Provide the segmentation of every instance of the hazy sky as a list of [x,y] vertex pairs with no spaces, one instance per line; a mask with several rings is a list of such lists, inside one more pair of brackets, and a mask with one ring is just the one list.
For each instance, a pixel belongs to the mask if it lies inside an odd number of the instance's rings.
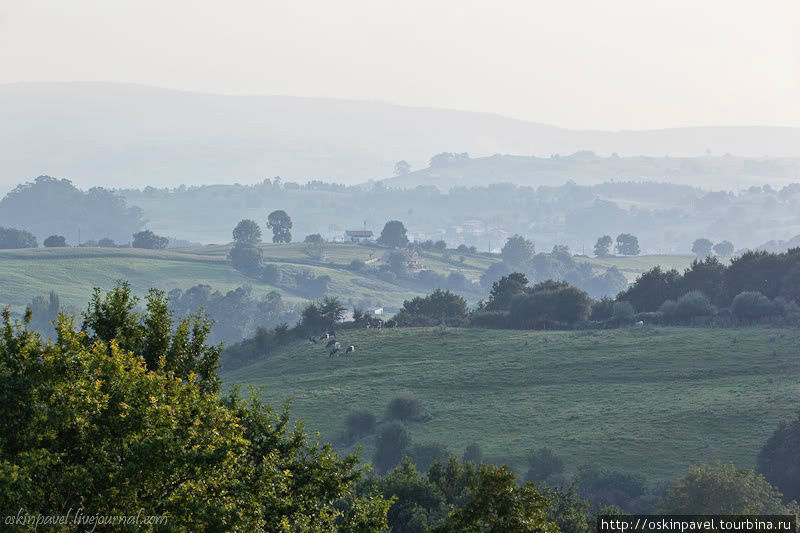
[[609,129],[748,124],[800,126],[800,0],[735,0],[621,0],[547,1],[341,0],[223,1],[177,0],[0,0],[0,82],[43,80],[82,80],[132,82],[172,88],[236,94],[277,94],[379,100],[395,103],[494,112],[509,116],[568,127]]

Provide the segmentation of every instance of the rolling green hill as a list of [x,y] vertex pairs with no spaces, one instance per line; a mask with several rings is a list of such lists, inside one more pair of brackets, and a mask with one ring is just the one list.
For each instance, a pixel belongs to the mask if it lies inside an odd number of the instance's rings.
[[[276,289],[288,301],[301,301],[301,297],[285,289],[246,277],[231,267],[227,260],[229,245],[210,245],[198,248],[159,250],[91,248],[65,248],[0,250],[0,307],[8,305],[16,312],[21,312],[35,296],[45,295],[51,290],[56,291],[64,304],[83,309],[93,288],[109,289],[119,280],[128,280],[136,294],[143,295],[152,287],[167,290],[174,288],[186,289],[201,282],[223,292],[250,283],[256,296]],[[388,307],[399,308],[405,300],[426,292],[408,282],[389,283],[370,276],[350,271],[346,267],[354,258],[373,263],[380,260],[385,250],[350,244],[328,244],[324,262],[312,259],[305,253],[306,245],[295,243],[288,245],[265,244],[261,246],[265,262],[275,263],[288,272],[301,268],[309,268],[317,275],[330,275],[329,294],[354,302],[367,299]],[[460,272],[469,280],[478,280],[482,272],[498,259],[483,255],[465,255],[462,263],[458,254],[451,251],[449,256],[432,252],[423,252],[421,258],[424,267],[445,274]],[[613,265],[618,266],[631,281],[640,273],[657,264],[668,266],[688,266],[692,256],[640,256],[605,259],[579,258],[575,260],[592,262],[601,270]]]
[[[305,341],[290,344],[263,361],[223,375],[226,385],[262,385],[264,398],[277,405],[292,397],[292,412],[332,441],[341,432],[346,414],[352,409],[369,409],[381,420],[388,400],[400,394],[413,392],[433,418],[429,422],[408,425],[414,443],[443,443],[460,456],[467,443],[478,442],[487,456],[510,461],[524,473],[525,452],[546,445],[564,457],[569,472],[586,463],[643,474],[659,480],[674,477],[693,463],[724,461],[751,466],[760,447],[779,422],[796,413],[800,381],[800,331],[792,329],[743,329],[639,328],[622,330],[567,332],[437,329],[339,330],[341,344],[357,346],[356,356],[329,358],[324,348]],[[365,459],[372,457],[372,436],[360,441]]]

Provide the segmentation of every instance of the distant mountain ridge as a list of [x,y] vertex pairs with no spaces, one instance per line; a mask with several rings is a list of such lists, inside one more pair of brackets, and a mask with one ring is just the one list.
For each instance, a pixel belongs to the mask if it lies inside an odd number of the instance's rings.
[[354,183],[390,176],[395,162],[404,158],[416,168],[424,167],[431,156],[442,151],[469,152],[474,158],[498,153],[545,157],[590,149],[602,155],[698,156],[710,149],[715,154],[729,153],[748,156],[800,157],[800,128],[764,127],[706,127],[640,131],[576,131],[484,113],[402,106],[377,102],[272,96],[229,96],[180,91],[128,84],[77,82],[33,82],[0,85],[0,195],[41,173],[72,179],[81,188],[100,185],[111,187],[213,183],[254,182],[277,175],[296,181],[315,179]]

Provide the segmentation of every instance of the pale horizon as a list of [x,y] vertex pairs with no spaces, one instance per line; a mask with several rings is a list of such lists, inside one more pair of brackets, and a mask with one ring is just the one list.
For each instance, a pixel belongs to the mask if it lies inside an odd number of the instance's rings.
[[378,102],[404,106],[472,111],[571,129],[615,131],[710,126],[771,126],[800,127],[800,31],[800,5],[793,2],[677,2],[664,7],[624,0],[601,4],[569,2],[552,5],[541,2],[439,2],[435,4],[350,1],[338,4],[305,1],[290,4],[238,2],[226,10],[211,2],[133,3],[23,1],[0,0],[0,83],[43,81],[74,81],[127,83],[210,94],[307,97]]

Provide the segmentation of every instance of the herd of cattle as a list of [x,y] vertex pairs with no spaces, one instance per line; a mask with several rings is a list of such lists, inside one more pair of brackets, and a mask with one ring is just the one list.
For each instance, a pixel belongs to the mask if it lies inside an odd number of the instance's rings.
[[[335,331],[331,330],[321,335],[318,339],[314,337],[309,337],[310,343],[317,344],[320,342],[326,342],[325,348],[329,350],[329,357],[333,357],[335,355],[338,357],[341,351],[341,344],[336,339],[336,335]],[[355,352],[355,345],[349,345],[345,351],[345,356]]]

